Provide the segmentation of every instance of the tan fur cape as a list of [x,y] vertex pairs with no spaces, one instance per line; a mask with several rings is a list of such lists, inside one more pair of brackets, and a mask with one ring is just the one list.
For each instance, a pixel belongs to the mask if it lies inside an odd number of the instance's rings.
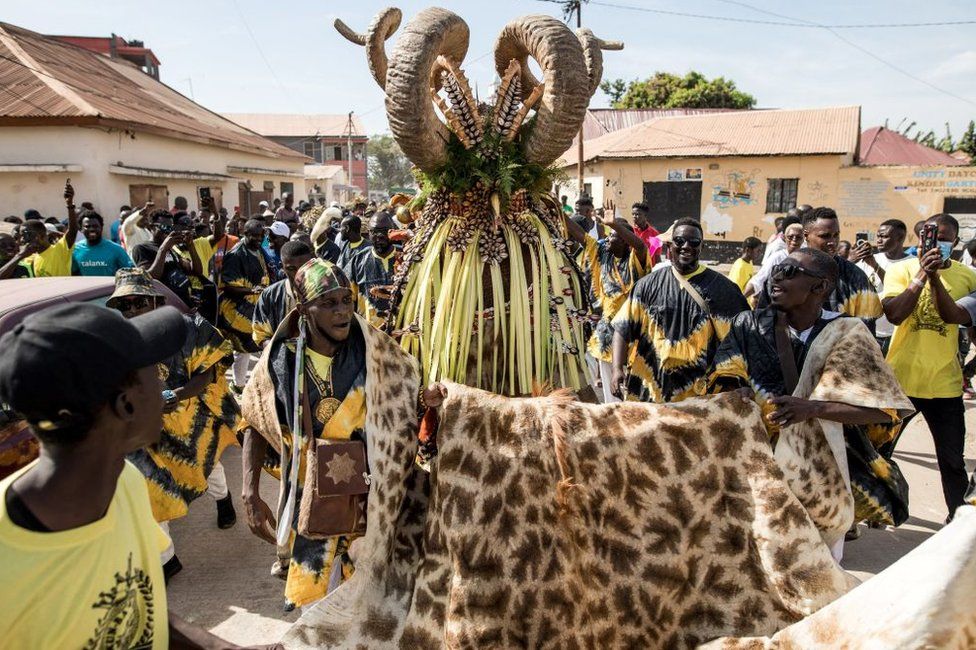
[[[855,582],[833,561],[817,527],[791,490],[774,459],[758,407],[734,393],[668,406],[642,404],[586,405],[562,395],[533,399],[509,399],[451,383],[441,416],[429,503],[424,503],[413,469],[400,464],[401,474],[382,478],[414,487],[393,534],[399,548],[373,548],[361,571],[297,622],[283,640],[287,647],[606,647],[691,647],[723,635],[768,634],[797,621],[845,593]],[[827,447],[820,447],[819,463],[833,460]]]
[[[406,498],[397,508],[389,501],[386,521],[398,517],[391,547],[386,531],[352,579],[298,621],[283,640],[288,648],[597,647],[690,648],[723,636],[761,647],[767,638],[826,606],[857,583],[833,561],[828,545],[849,526],[853,516],[841,428],[817,421],[784,428],[774,456],[758,406],[733,393],[668,405],[636,404],[592,405],[575,402],[565,393],[537,399],[509,399],[450,383],[438,433],[439,453],[433,464],[428,494],[423,477],[402,458],[397,476],[383,476],[385,483],[407,485]],[[863,347],[876,344],[859,322],[844,318],[828,326],[812,347],[795,395],[905,412],[910,407],[887,368]]]
[[[857,406],[895,411],[902,419],[915,411],[902,390],[890,367],[886,364],[872,335],[858,318],[838,318],[831,322],[820,334],[811,347],[793,395],[812,400],[834,401]],[[794,424],[782,430],[775,451],[775,459],[783,471],[791,488],[821,532],[825,542],[830,546],[841,540],[854,521],[854,500],[851,494],[843,425],[825,420],[811,420]],[[822,454],[825,442],[834,459],[833,463],[824,463]]]
[[710,650],[783,650],[801,648],[805,650],[833,650],[839,648],[857,648],[861,650],[924,650],[933,648],[959,650],[976,648],[976,548],[976,507],[966,506],[957,510],[953,522],[881,573],[811,616],[767,638],[720,639],[705,646]]

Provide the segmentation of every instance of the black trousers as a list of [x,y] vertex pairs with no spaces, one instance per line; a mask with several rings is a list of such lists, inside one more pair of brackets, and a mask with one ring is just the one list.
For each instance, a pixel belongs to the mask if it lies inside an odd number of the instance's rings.
[[[965,423],[964,417],[965,408],[962,396],[951,398],[909,398],[918,412],[920,412],[927,424],[934,440],[936,454],[944,495],[950,518],[954,515],[956,508],[962,505],[969,482],[964,461]],[[914,415],[905,420],[902,430],[903,432]]]

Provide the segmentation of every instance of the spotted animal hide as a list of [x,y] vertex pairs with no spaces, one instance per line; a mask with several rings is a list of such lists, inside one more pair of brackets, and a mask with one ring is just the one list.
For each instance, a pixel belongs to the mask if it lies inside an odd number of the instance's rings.
[[[838,318],[830,323],[817,338],[811,347],[793,395],[806,399],[838,402],[861,407],[883,410],[900,418],[906,417],[915,410],[884,360],[873,337],[858,318]],[[776,462],[782,469],[791,488],[811,517],[830,547],[841,541],[855,519],[855,499],[851,492],[851,480],[843,425],[819,418],[797,423],[782,429],[775,451]],[[871,496],[862,490],[859,481],[857,497],[862,508],[870,507]],[[893,436],[898,429],[891,427],[875,427]],[[889,467],[879,459],[875,467]],[[823,454],[828,448],[830,456]]]
[[797,648],[808,650],[832,650],[838,648],[857,648],[863,650],[920,650],[933,648],[962,650],[976,648],[976,612],[971,605],[976,599],[976,507],[966,506],[958,509],[953,522],[884,571],[811,616],[767,638],[720,639],[705,646],[710,650],[783,650]]
[[[366,537],[394,541],[371,552],[348,582],[301,618],[283,639],[287,647],[386,648],[690,648],[722,636],[769,636],[837,599],[856,583],[835,563],[812,518],[792,491],[775,459],[757,406],[734,393],[664,405],[638,404],[588,405],[561,394],[531,399],[506,398],[450,383],[438,432],[439,452],[431,470],[428,502],[422,480],[411,467],[391,462],[378,480],[409,486],[403,503],[384,502],[398,522],[396,531],[374,532],[372,519]],[[812,454],[824,463],[833,459],[825,442]]]

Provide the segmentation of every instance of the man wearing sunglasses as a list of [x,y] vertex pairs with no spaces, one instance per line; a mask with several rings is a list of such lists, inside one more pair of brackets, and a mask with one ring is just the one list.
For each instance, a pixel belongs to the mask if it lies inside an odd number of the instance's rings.
[[358,295],[358,313],[362,314],[374,327],[381,328],[390,310],[390,291],[392,283],[397,252],[389,232],[397,227],[388,212],[382,210],[375,213],[368,222],[368,229],[371,247],[360,250],[352,256],[346,267],[354,287],[354,293]]
[[[236,443],[236,432],[240,419],[240,410],[231,392],[225,376],[232,357],[232,348],[211,324],[198,314],[182,316],[186,339],[179,350],[158,364],[159,375],[163,383],[163,409],[162,436],[154,444],[130,453],[129,459],[146,477],[154,517],[169,534],[168,522],[186,515],[190,502],[206,492],[216,500],[218,528],[229,528],[235,523],[236,517],[223,468],[219,460],[225,448]],[[164,307],[165,298],[157,292],[148,273],[141,268],[121,269],[116,275],[116,289],[106,304],[130,320]],[[164,574],[167,581],[183,568],[171,543],[163,553]]]
[[803,247],[804,241],[804,233],[800,218],[795,216],[789,216],[784,219],[785,224],[781,241],[785,242],[784,246],[775,251],[764,260],[759,270],[747,283],[744,293],[747,299],[757,295],[759,304],[764,305],[768,304],[768,282],[771,271],[777,265],[785,260],[789,255]]
[[[645,276],[637,282],[613,319],[612,365],[612,394],[620,399],[627,393],[639,396],[640,400],[661,403],[680,400],[705,393],[707,376],[718,344],[725,334],[733,317],[749,307],[738,286],[723,275],[699,264],[704,232],[698,220],[683,218],[673,224],[669,252],[671,267]],[[629,361],[631,377],[626,376]]]
[[[715,357],[715,367],[710,379],[713,390],[751,389],[762,409],[768,433],[776,445],[776,457],[787,473],[792,472],[790,458],[801,454],[810,467],[809,460],[835,461],[813,465],[822,476],[789,479],[839,559],[845,531],[850,528],[855,510],[865,520],[896,526],[908,518],[907,486],[896,465],[882,458],[877,448],[894,437],[900,421],[914,410],[869,331],[859,319],[847,318],[823,307],[838,278],[838,265],[830,255],[807,247],[792,254],[773,268],[769,283],[770,306],[737,314]],[[827,517],[824,500],[837,505]]]

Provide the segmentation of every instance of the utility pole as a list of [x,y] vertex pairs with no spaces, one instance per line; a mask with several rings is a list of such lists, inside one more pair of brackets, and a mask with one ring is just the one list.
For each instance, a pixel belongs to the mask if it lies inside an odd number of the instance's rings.
[[348,159],[347,163],[348,173],[348,182],[350,185],[354,185],[353,174],[353,167],[352,163],[353,159],[352,148],[352,139],[353,123],[352,119],[353,113],[351,110],[348,114],[348,118],[346,130],[347,140],[347,155]]
[[[583,166],[584,162],[583,125],[585,120],[581,124],[578,136],[577,166],[578,182],[578,198],[582,197],[584,186]],[[575,0],[576,23],[577,29],[581,29],[581,14],[582,0]]]

